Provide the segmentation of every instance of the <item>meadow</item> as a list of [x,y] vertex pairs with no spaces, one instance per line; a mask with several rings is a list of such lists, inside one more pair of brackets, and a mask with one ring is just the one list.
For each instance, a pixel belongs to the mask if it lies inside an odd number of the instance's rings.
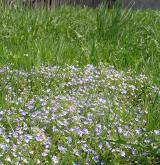
[[36,9],[28,9],[20,7],[12,8],[6,8],[0,7],[0,164],[13,164],[17,165],[22,164],[39,164],[48,165],[52,164],[69,165],[90,165],[94,164],[107,165],[119,165],[123,164],[138,165],[152,165],[160,163],[160,45],[160,11],[156,10],[136,10],[115,8],[111,9],[107,9],[102,7],[95,9],[65,6],[54,10]]

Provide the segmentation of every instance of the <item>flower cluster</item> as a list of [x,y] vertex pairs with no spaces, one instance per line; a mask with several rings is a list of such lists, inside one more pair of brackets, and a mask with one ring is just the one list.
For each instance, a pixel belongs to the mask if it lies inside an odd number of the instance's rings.
[[[92,65],[88,65],[82,68],[67,65],[62,68],[57,66],[51,67],[40,66],[40,68],[31,70],[29,73],[21,70],[15,70],[8,68],[0,69],[0,92],[2,93],[0,109],[0,164],[4,164],[8,163],[15,164],[59,164],[63,163],[70,164],[104,164],[118,160],[123,164],[125,162],[135,162],[137,157],[141,157],[141,162],[147,157],[149,162],[158,152],[158,136],[160,132],[158,129],[148,130],[147,124],[148,120],[148,112],[144,100],[144,93],[148,92],[147,95],[151,97],[157,93],[149,84],[147,78],[143,75],[134,76],[131,72],[120,72],[111,67],[102,66],[96,67]],[[156,154],[153,156],[153,149]]]

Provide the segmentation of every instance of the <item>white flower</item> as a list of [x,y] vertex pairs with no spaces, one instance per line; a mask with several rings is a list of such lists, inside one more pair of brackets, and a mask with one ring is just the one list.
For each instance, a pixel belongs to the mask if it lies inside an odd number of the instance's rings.
[[37,164],[40,164],[41,162],[38,158],[37,160]]
[[6,157],[5,161],[6,159],[6,161],[11,162],[11,158],[10,157]]
[[57,157],[55,156],[53,156],[52,159],[53,163],[56,164],[59,162]]
[[125,157],[125,152],[124,151],[120,151],[120,155],[123,157]]

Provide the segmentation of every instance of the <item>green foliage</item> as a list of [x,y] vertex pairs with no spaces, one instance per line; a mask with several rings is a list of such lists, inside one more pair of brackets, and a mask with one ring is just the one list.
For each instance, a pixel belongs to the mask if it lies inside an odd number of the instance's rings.
[[[63,7],[55,10],[35,9],[22,8],[18,6],[14,8],[4,8],[0,7],[0,126],[1,130],[0,141],[0,151],[6,159],[1,161],[11,161],[8,157],[12,154],[11,159],[17,162],[21,161],[20,156],[14,157],[12,150],[5,150],[3,143],[9,143],[5,135],[11,133],[10,141],[13,151],[16,143],[18,147],[14,153],[15,155],[22,151],[23,158],[23,162],[33,164],[39,163],[46,164],[50,164],[53,158],[56,163],[56,157],[60,160],[62,164],[72,164],[74,159],[81,164],[86,163],[88,157],[93,165],[98,159],[111,164],[126,164],[130,163],[155,164],[159,161],[159,137],[160,117],[159,113],[160,101],[159,93],[160,77],[160,11],[121,9],[119,8],[107,9],[102,6],[96,9],[83,8],[77,7]],[[86,123],[91,119],[87,114],[92,114],[94,123],[88,123],[86,127],[90,133],[81,137],[75,132],[68,134],[62,122],[67,121],[69,128]],[[90,151],[91,153],[82,152],[83,140],[87,141],[88,147],[96,151],[98,158]],[[101,124],[108,129],[103,129],[101,136],[95,134],[94,129],[97,130],[96,124]],[[63,144],[63,150],[68,149],[65,154],[57,148],[58,144]],[[74,139],[71,144],[65,141],[70,136]],[[81,152],[77,157],[73,152],[73,148]],[[79,120],[75,116],[85,116],[85,123],[83,118]],[[21,131],[27,136],[22,139]],[[99,116],[101,109],[104,115],[103,117]],[[42,152],[48,156],[42,158]],[[111,67],[105,68],[105,66],[111,65],[116,68]],[[62,132],[57,133],[55,127]],[[56,116],[61,117],[57,119],[52,119]],[[19,133],[18,138],[14,131]],[[122,127],[117,128],[117,123]],[[49,145],[49,149],[43,148]],[[26,143],[30,137],[30,142]],[[25,148],[21,149],[25,143]],[[143,76],[142,73],[148,77]]]
[[18,8],[14,9],[4,8],[6,9],[0,8],[1,17],[0,18],[0,26],[1,24],[0,33],[0,49],[1,53],[0,58],[0,65],[2,66],[6,64],[18,68],[24,68],[28,69],[32,66],[35,66],[43,64],[51,64],[53,65],[58,64],[63,65],[63,63],[73,64],[78,60],[80,65],[90,63],[96,64],[99,61],[112,64],[117,68],[125,70],[132,69],[137,72],[142,72],[150,76],[155,82],[159,83],[160,79],[159,72],[160,68],[159,63],[160,63],[159,52],[160,44],[159,46],[160,34],[159,21],[160,16],[159,11],[152,11],[148,10],[144,11],[136,11],[117,9],[108,10],[102,7],[94,10],[86,8],[82,9],[78,7],[75,8],[71,7],[65,7],[50,11],[35,9],[24,9]]

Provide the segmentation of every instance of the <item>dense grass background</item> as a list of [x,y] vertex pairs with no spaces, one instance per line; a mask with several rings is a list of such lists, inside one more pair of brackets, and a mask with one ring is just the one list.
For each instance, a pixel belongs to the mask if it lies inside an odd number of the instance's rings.
[[23,68],[28,69],[32,66],[38,66],[42,64],[61,65],[65,63],[72,64],[78,63],[82,65],[89,63],[97,64],[99,62],[108,63],[115,66],[116,68],[125,70],[132,69],[136,72],[144,73],[150,77],[155,82],[159,84],[160,80],[160,20],[160,11],[144,10],[146,11],[138,10],[135,11],[118,9],[107,10],[102,8],[94,10],[90,9],[82,9],[78,7],[74,8],[68,7],[63,7],[63,8],[51,11],[31,9],[24,9],[20,8],[14,9],[7,9],[0,8],[0,65],[2,66],[7,64],[16,68]]

